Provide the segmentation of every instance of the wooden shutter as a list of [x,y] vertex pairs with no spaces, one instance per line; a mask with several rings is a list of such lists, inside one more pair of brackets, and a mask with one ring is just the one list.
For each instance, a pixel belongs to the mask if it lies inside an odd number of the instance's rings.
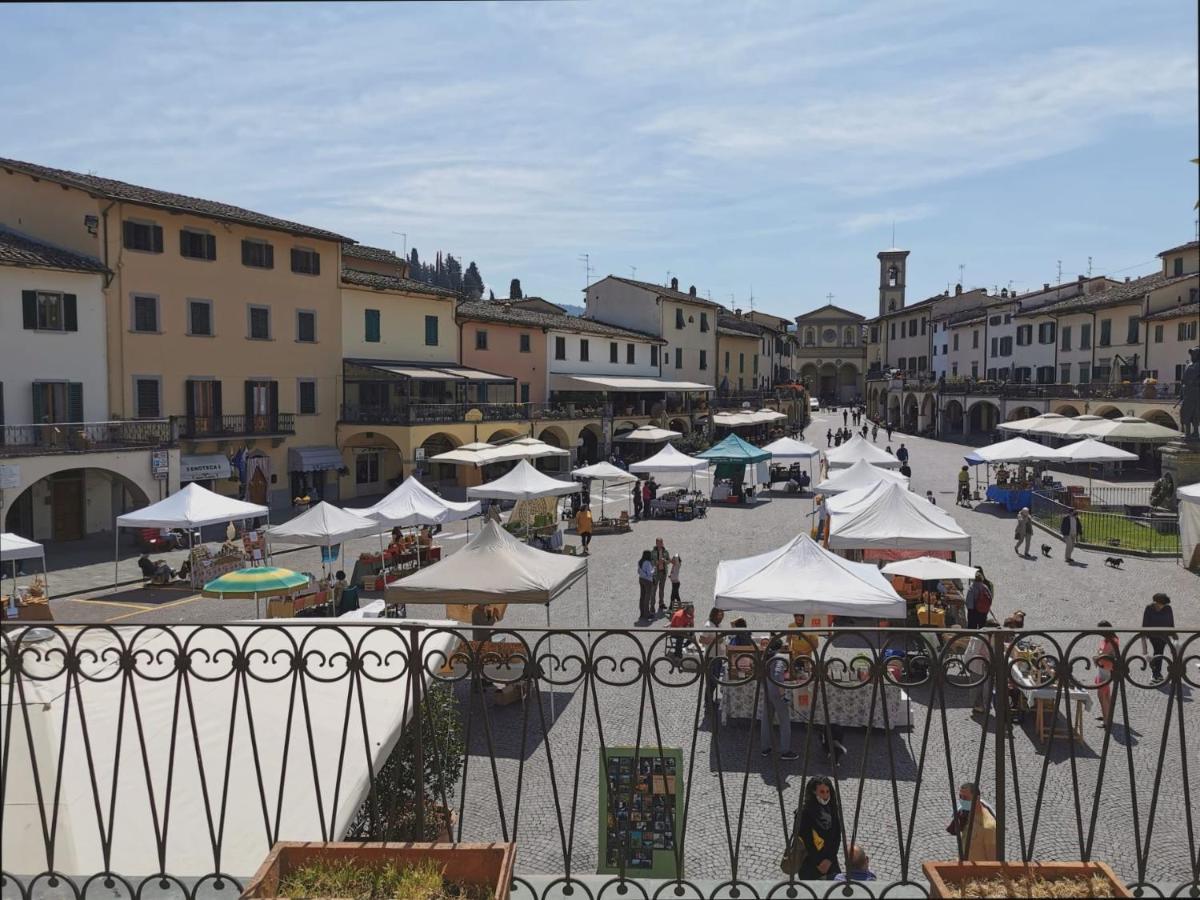
[[74,294],[63,294],[63,322],[65,331],[78,331],[77,314],[77,296]]
[[125,248],[133,248],[135,243],[135,224],[127,220],[123,222],[123,244]]
[[35,381],[32,385],[32,414],[33,423],[40,424],[46,416],[45,405],[45,386]]
[[188,378],[185,382],[185,414],[188,421],[189,431],[192,425],[195,415],[195,381]]
[[163,252],[163,230],[161,226],[153,225],[152,227],[152,244],[153,252],[159,253]]
[[78,382],[69,382],[67,388],[67,418],[69,422],[75,423],[84,422],[83,397],[83,384]]
[[205,243],[206,259],[211,260],[216,260],[216,248],[215,235],[210,234],[205,236]]
[[291,268],[293,272],[302,272],[300,261],[302,257],[301,252],[295,248],[291,248]]
[[320,255],[315,251],[311,251],[311,257],[312,263],[311,270],[311,274],[316,275],[320,275]]
[[265,244],[265,268],[274,268],[273,245],[269,244]]
[[217,380],[212,382],[211,389],[212,415],[217,420],[216,425],[220,427],[220,420],[222,416],[222,392],[221,394],[222,385],[221,381]]
[[278,382],[273,380],[268,383],[269,408],[268,406],[269,425],[270,431],[277,431],[279,411],[278,404]]
[[242,239],[241,246],[242,265],[251,265],[250,253],[251,247],[251,242]]
[[27,330],[37,330],[37,292],[30,290],[22,290],[22,297],[23,328]]
[[245,404],[244,413],[247,418],[254,416],[254,395],[255,381],[244,381],[244,396]]
[[181,229],[179,233],[180,243],[180,256],[187,257],[191,256],[189,243],[190,235],[188,231]]

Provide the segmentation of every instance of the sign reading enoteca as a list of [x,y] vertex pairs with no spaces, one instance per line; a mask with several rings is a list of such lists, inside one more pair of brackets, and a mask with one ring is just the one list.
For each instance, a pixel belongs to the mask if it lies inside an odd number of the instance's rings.
[[203,481],[230,477],[232,471],[228,458],[221,454],[202,454],[181,456],[181,481]]

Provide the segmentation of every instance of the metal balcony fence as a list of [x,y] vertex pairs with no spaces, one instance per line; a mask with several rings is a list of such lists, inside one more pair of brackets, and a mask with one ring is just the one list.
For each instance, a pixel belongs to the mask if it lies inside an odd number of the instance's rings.
[[170,424],[165,419],[101,422],[85,422],[8,425],[0,426],[0,457],[38,455],[50,453],[76,453],[162,447],[169,445],[171,438]]
[[178,417],[179,437],[183,439],[217,438],[233,436],[267,435],[278,434],[294,434],[294,414],[286,413],[270,413],[259,415],[230,415]]
[[[924,889],[921,861],[959,858],[971,835],[947,835],[961,782],[976,784],[994,813],[996,853],[1003,860],[1102,860],[1142,896],[1193,896],[1200,885],[1195,757],[1200,679],[1200,631],[1119,631],[1112,645],[1099,632],[984,630],[834,629],[810,652],[770,657],[753,644],[718,657],[704,630],[480,630],[383,619],[178,626],[6,626],[0,635],[0,685],[4,697],[1,782],[4,897],[83,896],[236,897],[274,841],[402,840],[513,841],[518,846],[512,897],[611,896],[851,896],[831,882],[797,884],[778,869],[804,789],[819,775],[832,784],[840,860],[854,843],[867,850],[878,878],[868,896]],[[777,716],[765,732],[754,724],[771,695],[770,708],[801,711],[792,731],[799,759],[781,758]],[[1111,700],[1111,724],[1079,726],[1080,716]]]

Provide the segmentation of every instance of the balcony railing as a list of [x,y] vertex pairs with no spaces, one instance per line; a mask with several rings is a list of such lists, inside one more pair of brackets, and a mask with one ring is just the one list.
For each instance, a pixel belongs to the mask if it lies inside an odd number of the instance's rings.
[[477,410],[483,421],[500,421],[527,420],[529,404],[513,403],[446,403],[442,404],[417,404],[395,407],[367,405],[341,405],[341,421],[347,423],[407,426],[429,424],[460,423],[469,421],[467,414]]
[[946,395],[984,395],[1018,399],[1057,399],[1120,400],[1150,402],[1175,402],[1181,395],[1181,385],[1177,382],[1161,382],[1154,384],[1119,384],[1095,382],[1073,383],[1031,383],[957,379],[949,380],[939,383],[922,383],[921,390],[935,390]]
[[[579,896],[853,896],[828,882],[797,889],[779,869],[799,804],[815,775],[831,783],[837,861],[856,843],[867,851],[878,880],[864,896],[900,896],[924,887],[921,861],[958,859],[983,813],[959,821],[964,834],[950,835],[961,783],[975,783],[994,818],[996,857],[1005,860],[1101,860],[1141,896],[1192,896],[1200,879],[1195,748],[1200,707],[1187,699],[1200,685],[1200,631],[1113,629],[1119,644],[1094,631],[839,629],[825,632],[816,653],[765,657],[758,643],[717,656],[703,631],[451,629],[385,619],[172,626],[5,627],[0,634],[0,679],[6,699],[0,786],[5,896],[86,896],[102,882],[117,896],[237,897],[274,841],[405,840],[510,841],[517,843],[513,898]],[[769,691],[773,712],[795,722],[788,746],[799,758],[782,759],[779,727],[758,728]],[[1101,703],[1112,703],[1108,727],[1092,722]],[[847,750],[836,763],[822,747]]]
[[155,448],[169,445],[171,438],[170,423],[165,419],[101,422],[51,423],[0,426],[0,457],[26,456],[48,454],[97,452],[134,449]]
[[231,415],[180,417],[176,420],[179,428],[178,435],[181,439],[218,439],[228,437],[280,435],[295,434],[294,415],[289,413],[277,413],[266,415]]

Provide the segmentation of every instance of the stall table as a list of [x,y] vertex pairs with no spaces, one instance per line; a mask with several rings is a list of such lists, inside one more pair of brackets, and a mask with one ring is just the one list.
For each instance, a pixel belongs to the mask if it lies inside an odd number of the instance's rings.
[[[1070,738],[1073,733],[1075,740],[1083,742],[1082,720],[1084,710],[1092,707],[1092,692],[1078,688],[1060,688],[1056,683],[1043,684],[1036,681],[1017,667],[1012,666],[1011,676],[1025,704],[1035,712],[1035,731],[1041,743],[1046,743],[1054,737]],[[1066,704],[1065,727],[1060,726],[1056,700]]]
[[209,582],[231,572],[246,568],[247,562],[246,556],[233,545],[225,545],[214,556],[207,546],[203,544],[193,548],[190,555],[191,567],[189,575],[191,588],[200,590]]
[[308,590],[301,593],[270,599],[267,605],[267,618],[293,618],[301,611],[330,604],[334,593],[328,589]]
[[989,485],[985,494],[987,501],[1001,504],[1010,512],[1016,512],[1023,508],[1032,506],[1032,488],[1008,488],[997,485]]

